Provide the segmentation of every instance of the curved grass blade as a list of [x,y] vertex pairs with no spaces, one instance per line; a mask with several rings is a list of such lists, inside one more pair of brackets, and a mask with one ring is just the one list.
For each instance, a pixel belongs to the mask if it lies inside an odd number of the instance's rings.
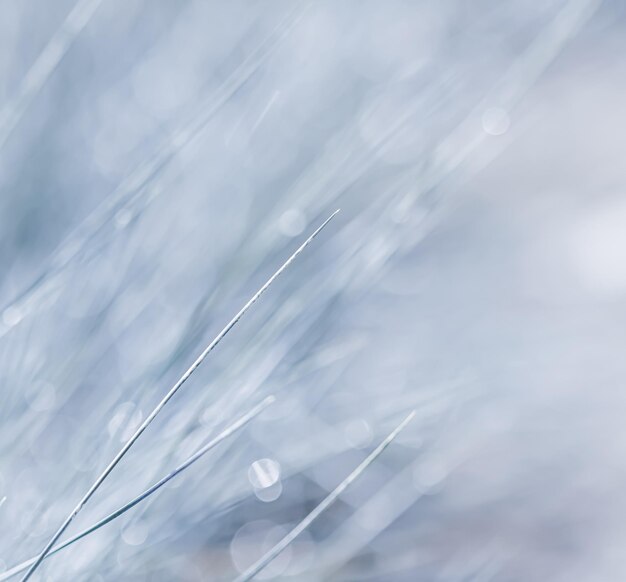
[[239,576],[233,582],[245,582],[250,580],[271,562],[284,550],[322,513],[347,489],[388,446],[415,416],[415,410],[402,421],[354,471],[318,505],[292,530],[264,555]]
[[[194,463],[224,440],[242,428],[275,401],[275,396],[269,396],[226,428],[175,469],[132,500],[86,529],[51,549],[46,556],[46,559],[92,533],[120,516],[147,498]],[[36,556],[0,574],[0,582],[4,581],[25,570],[37,561]]]
[[47,544],[23,578],[21,582],[26,582],[38,567],[54,545],[86,503],[92,496],[165,405],[170,400],[210,353],[237,323],[246,312],[270,286],[274,281],[296,258],[333,218],[340,211],[338,209],[317,228],[287,260],[248,301],[217,335],[162,399],[123,446],[114,458],[92,485]]

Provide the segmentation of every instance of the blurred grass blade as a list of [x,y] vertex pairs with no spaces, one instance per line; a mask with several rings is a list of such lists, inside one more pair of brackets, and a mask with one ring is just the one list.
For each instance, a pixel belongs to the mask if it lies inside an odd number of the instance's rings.
[[238,577],[234,582],[245,582],[251,579],[271,562],[284,550],[322,513],[347,489],[388,446],[415,416],[414,410],[399,424],[357,468],[290,532],[262,557]]
[[209,354],[237,323],[246,312],[270,286],[274,281],[300,254],[337,214],[340,210],[336,210],[333,214],[326,219],[322,225],[318,227],[249,300],[218,334],[174,385],[146,418],[88,490],[47,544],[23,578],[22,582],[28,580],[75,517],[104,481],[115,467],[167,403],[171,399]]
[[[94,243],[94,238],[105,229],[115,223],[114,215],[123,210],[128,210],[142,198],[150,198],[154,189],[150,187],[161,172],[181,150],[185,148],[204,131],[210,121],[216,114],[245,84],[274,52],[288,33],[298,22],[308,7],[308,3],[299,3],[286,15],[274,29],[270,35],[255,48],[220,86],[215,93],[211,94],[192,115],[175,130],[171,138],[164,142],[155,154],[130,172],[118,185],[66,238],[54,251],[49,260],[47,268],[24,291],[3,307],[16,317],[16,323],[0,326],[0,338],[34,312],[38,306],[56,287],[61,285],[62,276],[72,263]],[[68,19],[71,23],[87,16],[93,0],[77,4]],[[0,111],[0,149],[2,145],[4,127],[13,114],[10,106]],[[19,103],[27,101],[20,98]],[[55,52],[48,48],[46,52]]]
[[79,0],[58,29],[44,48],[24,78],[15,97],[0,110],[0,149],[4,146],[13,131],[20,121],[24,113],[34,99],[50,77],[78,36],[87,24],[100,4],[102,0]]
[[[269,396],[226,428],[174,470],[142,493],[126,504],[88,528],[50,550],[46,557],[50,557],[100,528],[123,514],[147,498],[194,463],[224,440],[242,428],[275,401],[275,396]],[[0,582],[6,580],[23,571],[36,562],[36,556],[0,574]]]

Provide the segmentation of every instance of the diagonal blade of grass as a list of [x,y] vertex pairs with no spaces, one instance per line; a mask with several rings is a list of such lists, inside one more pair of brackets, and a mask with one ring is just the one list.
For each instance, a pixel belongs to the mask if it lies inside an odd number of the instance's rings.
[[234,582],[245,582],[251,579],[271,562],[283,551],[322,513],[346,490],[389,445],[412,419],[415,415],[414,410],[391,432],[365,460],[295,527],[272,548],[238,577]]
[[72,9],[62,24],[49,41],[30,68],[22,81],[15,97],[6,104],[0,111],[0,149],[3,147],[25,112],[45,84],[100,5],[101,0],[79,0]]
[[[224,440],[242,428],[275,401],[275,396],[269,396],[226,428],[175,469],[132,500],[86,529],[51,549],[47,554],[47,558],[57,553],[104,526],[129,510],[147,498],[194,463]],[[25,570],[37,561],[36,556],[0,574],[0,582],[4,581]]]
[[296,258],[321,231],[336,215],[340,211],[337,210],[320,226],[302,244],[248,301],[217,335],[162,399],[123,446],[114,458],[92,485],[50,540],[22,579],[22,582],[26,582],[32,575],[71,522],[119,462],[167,403],[171,399],[209,354],[237,323],[246,312],[270,286],[274,281]]
[[[309,1],[296,4],[265,39],[239,64],[222,84],[200,104],[196,111],[175,130],[171,136],[153,155],[138,166],[120,182],[113,192],[82,221],[53,252],[49,259],[47,267],[24,291],[3,307],[19,315],[15,324],[3,325],[0,321],[0,339],[18,323],[22,322],[55,288],[61,285],[64,273],[76,259],[87,251],[89,244],[94,245],[94,238],[114,223],[113,216],[119,211],[140,211],[136,206],[143,198],[143,204],[149,204],[147,200],[154,196],[154,184],[160,173],[178,153],[204,131],[212,118],[257,72],[276,50],[285,37],[296,25],[309,7]],[[74,23],[83,19],[86,25],[86,11],[93,0],[80,0],[67,20]],[[2,148],[3,130],[7,118],[12,116],[3,108],[0,112],[0,149]],[[66,37],[69,32],[62,27],[61,31]],[[42,54],[52,52],[49,46]]]

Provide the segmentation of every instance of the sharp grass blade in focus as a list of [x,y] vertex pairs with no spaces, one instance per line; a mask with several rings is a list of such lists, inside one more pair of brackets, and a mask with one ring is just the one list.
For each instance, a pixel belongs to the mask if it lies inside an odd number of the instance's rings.
[[[602,508],[608,486],[620,508],[619,451],[606,443],[621,442],[622,318],[624,187],[620,104],[626,24],[620,1],[584,0],[509,3],[495,10],[486,3],[422,2],[369,3],[291,2],[242,7],[242,3],[156,2],[65,0],[37,3],[11,0],[0,9],[0,533],[0,575],[31,557],[9,581],[21,579],[72,508],[188,366],[247,299],[334,207],[349,209],[350,219],[323,231],[324,243],[251,309],[246,329],[234,330],[146,431],[47,554],[127,508],[124,514],[41,565],[31,580],[201,581],[234,579],[287,534],[379,444],[374,427],[417,411],[409,429],[339,499],[254,578],[316,581],[552,579],[568,570],[580,582],[622,578],[623,561],[596,549],[619,538],[620,530]],[[271,392],[278,401],[241,436],[227,439],[178,477],[131,508],[138,498]],[[523,513],[525,526],[510,537],[510,511]],[[537,551],[536,532],[551,531],[553,542]],[[543,494],[554,481],[563,484],[559,499]],[[492,550],[502,571],[483,566]]]
[[[146,499],[170,481],[197,461],[220,443],[242,428],[275,401],[275,396],[269,396],[226,428],[175,469],[166,476],[154,484],[132,500],[93,525],[53,548],[47,554],[46,559],[66,548],[109,523]],[[0,574],[0,582],[4,581],[21,572],[36,562],[36,556]]]
[[389,445],[414,417],[416,412],[411,412],[366,458],[359,466],[326,497],[301,522],[255,563],[236,578],[234,582],[245,582],[250,580],[278,556],[283,551],[327,509],[368,467]]
[[290,265],[337,214],[340,210],[336,210],[315,230],[264,284],[226,325],[210,343],[146,418],[127,441],[114,458],[92,485],[47,544],[23,578],[21,582],[26,582],[33,574],[54,545],[86,503],[97,490],[111,472],[163,408],[210,353],[237,323],[246,312],[252,306],[280,275]]

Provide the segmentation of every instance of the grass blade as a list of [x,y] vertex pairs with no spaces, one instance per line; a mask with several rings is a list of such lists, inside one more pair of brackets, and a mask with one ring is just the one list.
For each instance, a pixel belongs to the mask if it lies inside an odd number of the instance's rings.
[[246,312],[270,286],[274,281],[296,258],[333,218],[340,211],[337,210],[320,226],[302,244],[246,303],[240,310],[226,325],[210,343],[162,399],[123,446],[114,458],[92,485],[47,544],[23,578],[21,582],[26,582],[32,575],[71,522],[104,481],[161,410],[199,366],[209,354],[237,323]]
[[15,97],[0,111],[0,149],[3,147],[25,112],[66,54],[80,33],[87,24],[100,4],[102,0],[79,0],[58,29],[44,48],[24,78]]
[[237,578],[234,582],[245,582],[250,580],[279,555],[283,551],[322,513],[342,494],[388,446],[414,417],[414,410],[402,421],[354,471],[318,505],[292,530],[271,549]]
[[[126,504],[86,529],[51,549],[47,554],[47,558],[57,553],[117,518],[147,498],[194,463],[224,440],[242,428],[275,401],[275,396],[269,396],[222,431],[174,470]],[[25,570],[37,561],[36,556],[0,574],[0,582],[4,581]]]
[[[53,252],[48,261],[47,268],[24,291],[3,307],[2,311],[7,311],[16,319],[15,323],[0,325],[0,339],[16,325],[34,312],[56,286],[61,286],[65,272],[90,245],[94,245],[95,237],[112,226],[116,213],[125,210],[136,212],[142,198],[144,206],[149,203],[144,199],[154,196],[155,183],[160,173],[180,151],[185,148],[206,129],[209,122],[215,115],[257,72],[276,50],[285,37],[296,25],[308,7],[309,3],[299,3],[282,19],[269,35],[239,64],[214,93],[204,100],[193,114],[176,128],[169,139],[159,147],[156,153],[127,174],[118,185],[61,243]],[[70,23],[86,17],[85,13],[92,0],[77,4],[68,19]],[[6,118],[11,117],[12,105],[0,110],[0,150],[2,145]],[[58,51],[49,47],[41,55]]]

